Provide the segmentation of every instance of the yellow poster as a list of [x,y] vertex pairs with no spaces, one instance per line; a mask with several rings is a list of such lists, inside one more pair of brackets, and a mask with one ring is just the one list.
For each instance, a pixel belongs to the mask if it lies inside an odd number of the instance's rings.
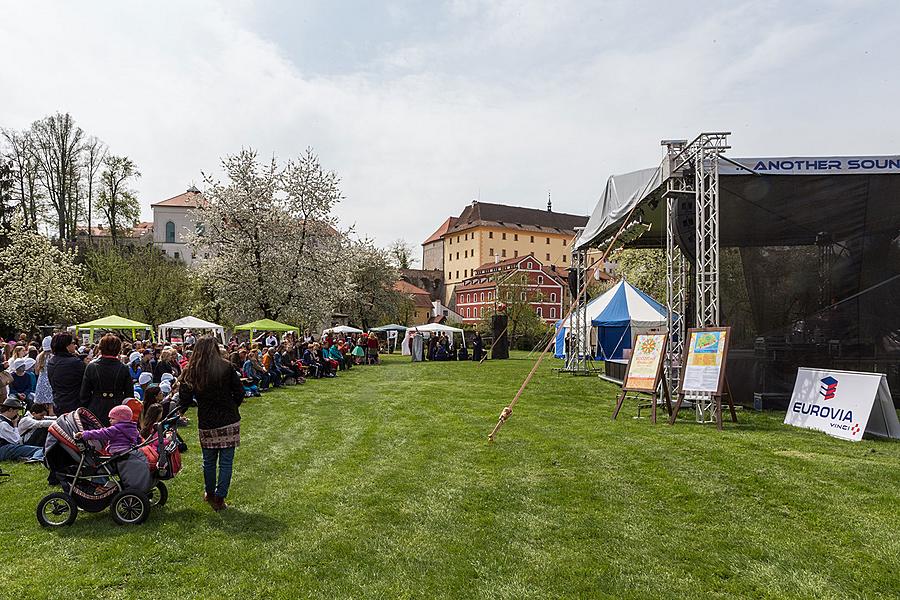
[[627,377],[623,387],[629,390],[654,392],[656,387],[657,377],[665,350],[666,334],[642,334],[637,336],[629,365]]

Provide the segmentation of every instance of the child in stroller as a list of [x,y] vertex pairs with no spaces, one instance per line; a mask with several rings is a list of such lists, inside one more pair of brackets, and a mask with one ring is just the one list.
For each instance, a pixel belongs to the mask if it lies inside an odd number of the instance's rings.
[[120,448],[109,455],[103,454],[100,442],[90,439],[94,434],[83,435],[102,428],[95,415],[83,407],[59,417],[49,429],[45,451],[44,464],[50,470],[51,478],[61,485],[62,491],[48,494],[37,505],[37,519],[42,526],[54,527],[71,525],[75,521],[79,508],[88,512],[98,512],[110,506],[113,520],[119,524],[139,524],[146,520],[151,506],[165,504],[169,493],[163,481],[172,478],[180,468],[180,456],[175,439],[178,417],[174,411],[156,424],[155,432],[148,440]]

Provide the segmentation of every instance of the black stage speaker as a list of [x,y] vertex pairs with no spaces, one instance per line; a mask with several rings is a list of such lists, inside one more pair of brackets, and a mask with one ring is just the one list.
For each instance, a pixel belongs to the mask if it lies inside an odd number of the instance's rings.
[[492,329],[494,338],[494,342],[491,348],[491,359],[509,359],[509,337],[507,329],[508,323],[508,316],[505,314],[496,314],[492,316]]
[[679,247],[680,247],[683,253],[692,263],[695,259],[696,231],[695,198],[693,194],[679,194],[677,197],[675,216],[675,231]]

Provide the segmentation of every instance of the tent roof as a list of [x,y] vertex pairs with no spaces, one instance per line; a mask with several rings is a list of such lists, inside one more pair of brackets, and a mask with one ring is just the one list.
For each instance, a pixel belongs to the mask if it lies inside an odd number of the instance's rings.
[[371,328],[369,331],[381,332],[392,331],[406,331],[407,327],[401,325],[393,324],[389,324],[383,326]]
[[[623,279],[609,290],[587,304],[587,316],[593,326],[601,326],[632,324],[638,326],[657,326],[667,323],[667,315],[666,308],[652,298]],[[571,316],[561,326],[570,327]]]
[[272,331],[284,332],[291,331],[299,331],[297,327],[278,322],[270,319],[261,319],[253,322],[241,325],[235,327],[235,330]]
[[322,333],[362,333],[364,332],[360,329],[349,326],[343,325],[324,329]]
[[159,328],[174,329],[223,329],[221,325],[210,322],[191,316],[188,316],[166,323],[160,325]]
[[77,325],[75,329],[151,329],[150,325],[115,315],[112,315]]
[[462,334],[464,333],[463,329],[453,327],[437,323],[430,323],[425,325],[409,327],[412,329],[425,332],[456,332]]

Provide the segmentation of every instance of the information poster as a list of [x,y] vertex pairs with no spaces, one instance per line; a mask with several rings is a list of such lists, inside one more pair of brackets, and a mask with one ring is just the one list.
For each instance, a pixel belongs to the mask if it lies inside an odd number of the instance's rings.
[[641,334],[636,337],[632,355],[630,359],[623,389],[629,391],[637,391],[651,393],[655,392],[657,387],[662,368],[666,344],[667,334]]
[[716,394],[721,394],[722,378],[728,342],[729,328],[710,328],[708,329],[693,329],[689,330],[682,377],[682,392],[704,392]]

